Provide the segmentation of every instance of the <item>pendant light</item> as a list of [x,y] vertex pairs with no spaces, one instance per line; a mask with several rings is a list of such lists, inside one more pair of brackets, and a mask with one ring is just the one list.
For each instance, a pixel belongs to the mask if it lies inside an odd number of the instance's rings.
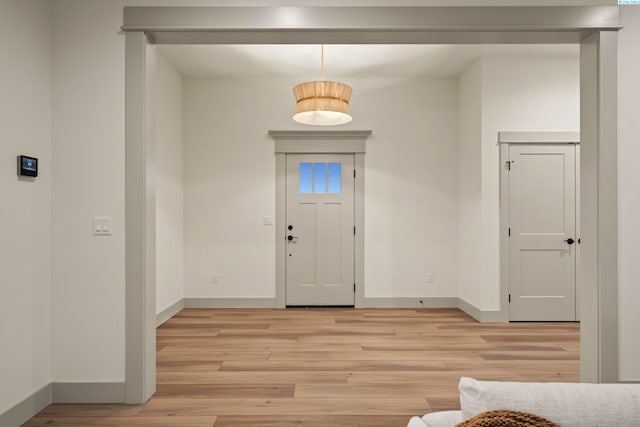
[[296,106],[293,118],[294,121],[308,125],[327,126],[346,124],[352,120],[349,104],[352,91],[351,87],[342,83],[324,80],[324,44],[321,47],[321,81],[306,82],[298,85],[293,88],[293,93],[296,100]]

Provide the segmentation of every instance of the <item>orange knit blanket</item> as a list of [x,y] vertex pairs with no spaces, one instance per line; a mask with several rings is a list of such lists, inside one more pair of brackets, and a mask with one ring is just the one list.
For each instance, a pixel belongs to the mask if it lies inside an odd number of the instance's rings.
[[474,417],[460,423],[455,427],[560,427],[559,425],[534,414],[508,410],[496,410],[479,414]]

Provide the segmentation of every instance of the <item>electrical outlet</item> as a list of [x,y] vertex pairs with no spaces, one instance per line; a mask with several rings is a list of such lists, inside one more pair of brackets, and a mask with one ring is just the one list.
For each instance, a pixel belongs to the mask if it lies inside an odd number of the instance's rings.
[[433,273],[428,273],[427,276],[427,284],[433,284],[434,282],[434,278]]
[[220,277],[219,273],[213,273],[211,280],[211,283],[214,285],[216,285],[220,283]]

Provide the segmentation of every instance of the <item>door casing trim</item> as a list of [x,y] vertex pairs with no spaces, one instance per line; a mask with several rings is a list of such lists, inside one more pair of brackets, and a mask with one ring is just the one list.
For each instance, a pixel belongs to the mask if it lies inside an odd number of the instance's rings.
[[355,308],[364,307],[364,156],[366,147],[365,140],[373,133],[369,130],[363,131],[272,131],[268,133],[275,140],[274,149],[276,161],[276,308],[286,308],[286,247],[285,240],[287,232],[286,227],[286,154],[354,154],[354,166],[356,173],[354,187],[354,223],[356,228],[354,253],[355,297]]

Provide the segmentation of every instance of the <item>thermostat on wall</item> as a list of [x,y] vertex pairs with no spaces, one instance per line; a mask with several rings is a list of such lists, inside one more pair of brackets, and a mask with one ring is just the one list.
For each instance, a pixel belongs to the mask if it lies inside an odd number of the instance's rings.
[[18,158],[18,175],[22,176],[37,177],[38,175],[38,159],[34,157],[25,156],[21,154]]

